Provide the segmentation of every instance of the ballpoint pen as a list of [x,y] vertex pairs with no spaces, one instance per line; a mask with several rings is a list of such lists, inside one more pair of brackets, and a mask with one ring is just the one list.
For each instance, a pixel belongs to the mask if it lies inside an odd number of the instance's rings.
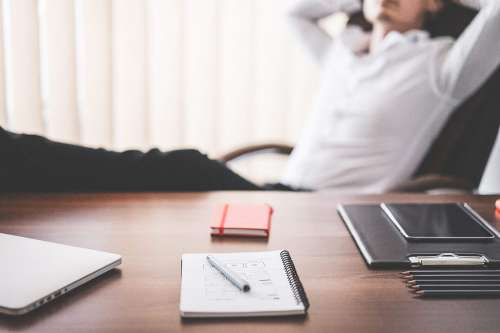
[[238,274],[218,261],[214,256],[208,255],[207,260],[211,265],[213,267],[218,271],[231,282],[231,283],[244,292],[250,291],[250,284]]

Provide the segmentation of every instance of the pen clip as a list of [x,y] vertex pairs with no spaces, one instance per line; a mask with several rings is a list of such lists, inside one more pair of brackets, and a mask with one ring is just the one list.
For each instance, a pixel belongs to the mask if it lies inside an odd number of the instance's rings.
[[483,255],[457,255],[453,253],[444,253],[437,255],[420,255],[412,256],[408,257],[409,260],[412,267],[431,266],[482,266],[487,265],[489,261],[487,257]]

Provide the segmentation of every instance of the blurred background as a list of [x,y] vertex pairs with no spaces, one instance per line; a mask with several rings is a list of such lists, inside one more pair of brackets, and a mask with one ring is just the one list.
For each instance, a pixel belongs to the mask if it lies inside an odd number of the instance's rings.
[[[0,124],[13,131],[42,134],[59,141],[113,149],[147,149],[155,146],[165,150],[194,146],[214,157],[240,146],[268,141],[294,144],[312,107],[320,70],[305,54],[288,27],[285,12],[290,0],[0,0]],[[233,164],[235,169],[255,181],[277,179],[285,162],[274,155],[249,162]],[[500,192],[500,146],[498,142],[481,187],[482,192]],[[334,35],[342,30],[347,18],[338,14],[323,24]]]

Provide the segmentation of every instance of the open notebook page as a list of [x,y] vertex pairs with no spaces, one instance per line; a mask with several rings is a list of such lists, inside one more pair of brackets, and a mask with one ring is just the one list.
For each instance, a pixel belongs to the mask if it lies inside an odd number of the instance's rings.
[[206,259],[208,254],[186,254],[182,256],[182,281],[180,310],[183,317],[238,316],[259,316],[301,314],[305,313],[305,307],[294,295],[284,269],[283,263],[279,251],[270,251],[268,252],[258,252],[213,254],[219,261],[228,266],[247,280],[251,286],[251,290],[247,292],[242,292],[210,265]]

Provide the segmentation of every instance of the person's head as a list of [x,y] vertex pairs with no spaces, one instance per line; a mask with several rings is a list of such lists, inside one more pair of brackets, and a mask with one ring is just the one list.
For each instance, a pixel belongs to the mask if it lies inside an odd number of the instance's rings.
[[363,7],[364,15],[369,22],[375,25],[383,25],[386,31],[394,30],[402,32],[414,29],[422,29],[428,17],[438,13],[448,1],[446,0],[364,0]]

